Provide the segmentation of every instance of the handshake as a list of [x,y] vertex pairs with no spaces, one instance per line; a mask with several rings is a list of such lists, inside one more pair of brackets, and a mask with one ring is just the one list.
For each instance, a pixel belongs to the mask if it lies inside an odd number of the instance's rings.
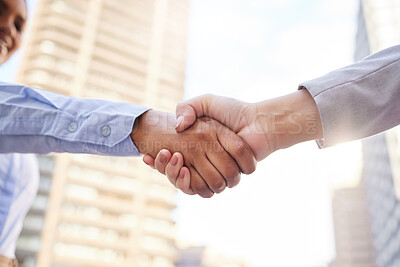
[[256,103],[248,103],[230,98],[211,95],[204,95],[178,104],[175,115],[152,110],[146,112],[136,120],[131,137],[140,153],[145,154],[143,161],[167,176],[170,182],[184,193],[192,195],[197,194],[204,198],[208,198],[240,183],[240,173],[249,174],[255,171],[257,162],[262,160],[275,151],[305,141],[317,139],[322,137],[322,130],[320,118],[315,102],[307,90],[303,89],[289,95]]

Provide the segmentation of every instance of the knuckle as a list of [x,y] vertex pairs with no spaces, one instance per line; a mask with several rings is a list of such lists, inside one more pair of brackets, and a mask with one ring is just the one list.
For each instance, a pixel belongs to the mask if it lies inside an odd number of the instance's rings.
[[198,195],[201,196],[203,198],[209,198],[213,197],[214,193],[209,190],[208,191],[208,192],[200,194]]
[[208,94],[204,94],[201,96],[200,97],[204,99],[210,99],[214,97],[214,95],[209,93]]
[[194,183],[192,186],[193,191],[197,194],[201,196],[206,195],[207,195],[211,192],[207,186],[205,185],[201,185],[197,183]]
[[243,173],[246,174],[252,174],[256,169],[256,167],[257,163],[255,159],[253,157],[253,160],[249,163],[245,165],[246,169],[243,170]]
[[231,188],[232,188],[238,185],[241,179],[241,175],[239,173],[237,176],[232,179],[228,181],[228,187]]
[[165,170],[166,176],[171,179],[171,178],[174,179],[176,178],[177,174],[177,170],[175,170],[175,168],[169,165],[168,164]]
[[226,171],[226,180],[231,180],[236,178],[240,173],[239,174],[239,170],[236,166],[235,168],[230,168],[227,170]]
[[225,190],[226,186],[226,182],[222,179],[219,180],[213,183],[212,188],[214,192],[218,194],[219,193],[223,192]]
[[243,141],[240,142],[237,142],[235,146],[235,150],[236,156],[237,154],[240,158],[240,156],[244,156],[248,151],[247,152],[247,147]]
[[163,172],[164,172],[166,167],[166,163],[162,163],[161,160],[157,159],[155,163],[155,166],[158,171]]
[[249,174],[253,173],[256,169],[256,167],[257,163],[254,159],[249,169],[249,173],[247,174]]

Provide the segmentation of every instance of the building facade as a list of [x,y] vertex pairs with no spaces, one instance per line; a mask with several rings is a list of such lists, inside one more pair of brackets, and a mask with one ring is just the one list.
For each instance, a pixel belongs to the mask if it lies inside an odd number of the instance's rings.
[[[400,204],[399,199],[396,194],[400,188],[396,184],[396,178],[399,174],[396,168],[400,162],[399,151],[400,151],[396,141],[398,129],[392,129],[387,132],[367,139],[363,141],[363,154],[364,162],[363,181],[366,185],[367,189],[368,202],[375,253],[375,262],[378,267],[395,267],[400,266]],[[362,3],[366,25],[366,31],[368,36],[370,53],[373,53],[382,49],[395,45],[400,44],[400,2],[396,0],[363,0]],[[366,43],[358,42],[357,47],[361,48],[367,46]]]
[[[330,266],[333,267],[375,267],[375,252],[371,227],[371,223],[369,211],[367,191],[367,186],[362,179],[362,173],[358,173],[354,178],[355,182],[350,185],[344,185],[337,188],[332,191],[332,208],[334,224],[336,257]],[[363,7],[363,5],[360,5],[357,20],[356,47],[354,57],[356,62],[370,54],[370,50]]]
[[247,267],[249,266],[244,260],[232,257],[227,256],[217,252],[209,247],[201,246],[185,246],[180,248],[178,254],[179,254],[178,259],[176,263],[176,267]]
[[[32,27],[18,77],[17,82],[71,96],[98,98],[132,103],[172,112],[177,102],[182,99],[186,58],[187,32],[190,0],[38,0]],[[177,256],[175,245],[175,223],[172,218],[175,202],[176,191],[165,178],[145,166],[140,159],[104,157],[87,155],[55,155],[39,156],[41,178],[38,196],[24,223],[24,228],[18,241],[17,256],[22,266],[38,266],[42,267],[59,266],[92,266],[173,267]]]
[[375,255],[371,230],[370,225],[370,221],[368,209],[366,192],[364,184],[361,183],[353,187],[341,188],[333,191],[332,198],[332,208],[334,223],[336,257],[330,266],[333,267],[375,267]]
[[[360,184],[358,188],[364,201],[355,214],[364,211],[369,215],[362,221],[368,226],[364,232],[363,238],[354,238],[350,240],[346,240],[336,233],[337,258],[333,266],[342,267],[364,266],[391,267],[400,267],[400,164],[399,127],[363,140],[363,169]],[[400,44],[400,0],[361,0],[356,41],[355,60],[358,61],[372,53],[391,46]],[[347,245],[360,242],[357,251],[365,255],[372,250],[372,257],[359,258],[354,261],[341,262],[338,260],[348,253],[352,257],[356,255],[350,248],[344,249],[343,243]],[[346,224],[359,219],[355,216],[348,215]],[[361,197],[353,197],[348,201],[347,206],[351,206],[353,201]],[[358,230],[357,226],[349,229],[354,235]],[[366,237],[370,238],[364,241]]]

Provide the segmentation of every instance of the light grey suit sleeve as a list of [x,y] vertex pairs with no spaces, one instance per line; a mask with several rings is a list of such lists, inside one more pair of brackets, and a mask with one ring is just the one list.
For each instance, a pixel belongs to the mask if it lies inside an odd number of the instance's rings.
[[327,74],[319,78],[300,84],[299,89],[306,88],[313,97],[318,107],[322,121],[323,133],[323,139],[317,141],[320,148],[328,147],[339,143],[364,138],[382,132],[400,124],[400,44],[378,52],[354,64]]

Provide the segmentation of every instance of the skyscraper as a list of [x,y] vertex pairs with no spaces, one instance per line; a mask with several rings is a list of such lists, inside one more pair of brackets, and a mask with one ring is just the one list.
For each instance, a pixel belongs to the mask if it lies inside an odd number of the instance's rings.
[[[364,242],[363,252],[370,251],[370,244],[372,244],[374,258],[356,262],[347,266],[365,266],[392,267],[400,267],[400,167],[400,160],[399,131],[397,127],[384,133],[363,140],[363,168],[360,188],[364,201],[362,208],[367,210],[369,216],[363,221],[369,225],[363,235],[372,239]],[[400,2],[396,0],[360,0],[361,5],[356,42],[355,60],[358,61],[372,53],[390,46],[400,44]],[[337,245],[346,242],[340,235],[335,234]],[[352,250],[338,250],[338,258]],[[349,216],[347,222],[360,219],[355,216]],[[356,238],[349,242],[359,242]],[[338,267],[347,265],[333,265]],[[350,200],[347,205],[351,204]]]
[[335,190],[332,195],[332,206],[334,222],[334,227],[336,246],[336,257],[330,267],[375,267],[375,253],[372,241],[372,235],[370,225],[370,220],[368,211],[367,198],[365,190],[365,185],[361,183],[351,187],[346,187]]
[[[336,256],[335,260],[332,262],[331,267],[375,267],[375,251],[373,242],[367,197],[366,185],[362,179],[362,174],[360,169],[360,173],[355,174],[354,182],[349,185],[348,184],[342,185],[332,191],[332,205],[334,225]],[[361,4],[358,15],[358,26],[356,39],[355,62],[368,55],[370,51],[363,8]]]
[[[398,129],[392,129],[385,133],[370,138],[363,141],[363,155],[364,161],[363,180],[367,187],[367,192],[372,234],[376,257],[375,261],[378,267],[393,267],[400,266],[400,203],[396,193],[400,188],[396,184],[395,178],[399,175],[397,167],[400,161],[399,152],[400,147],[396,143]],[[400,44],[400,3],[396,0],[386,0],[382,1],[370,0],[363,0],[362,3],[366,25],[366,32],[368,37],[369,43],[358,41],[357,46],[360,50],[368,45],[372,53],[390,46]]]
[[249,266],[244,260],[221,254],[209,247],[201,246],[183,246],[179,251],[178,261],[176,263],[176,267],[244,267]]
[[[71,96],[98,98],[135,103],[167,111],[173,111],[176,103],[182,99],[186,56],[187,31],[189,8],[189,0],[38,0],[36,12],[17,82]],[[24,228],[18,243],[17,255],[23,266],[122,266],[171,267],[176,257],[175,242],[175,224],[172,218],[172,212],[175,207],[175,190],[166,179],[142,164],[139,159],[102,157],[86,155],[52,155],[40,157],[41,179],[39,194],[32,209],[25,220]]]

